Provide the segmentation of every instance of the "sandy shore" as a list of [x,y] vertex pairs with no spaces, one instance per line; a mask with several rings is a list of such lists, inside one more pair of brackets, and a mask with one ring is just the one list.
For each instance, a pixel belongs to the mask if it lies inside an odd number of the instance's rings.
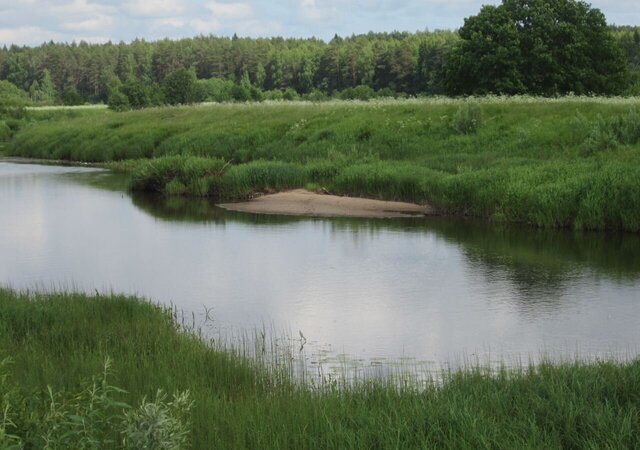
[[225,209],[235,211],[265,214],[292,215],[324,217],[353,217],[376,218],[396,218],[432,215],[433,211],[432,207],[408,203],[385,201],[320,194],[301,189],[262,196],[247,202],[220,204],[219,206]]

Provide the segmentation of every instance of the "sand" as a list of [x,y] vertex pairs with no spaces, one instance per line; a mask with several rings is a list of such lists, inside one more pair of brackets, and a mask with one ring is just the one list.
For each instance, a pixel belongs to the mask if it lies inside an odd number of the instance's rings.
[[263,214],[291,215],[321,217],[351,217],[374,218],[398,218],[434,215],[433,207],[401,202],[396,202],[339,196],[317,193],[302,189],[261,196],[246,202],[220,204],[219,206],[227,210]]

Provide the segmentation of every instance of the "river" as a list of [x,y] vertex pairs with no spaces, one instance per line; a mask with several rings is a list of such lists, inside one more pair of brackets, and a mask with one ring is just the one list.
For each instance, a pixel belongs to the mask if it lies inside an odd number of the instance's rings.
[[198,323],[212,338],[246,335],[263,328],[287,337],[304,347],[306,365],[375,367],[402,362],[438,368],[474,363],[487,364],[534,362],[544,357],[565,359],[632,358],[640,354],[640,239],[639,235],[539,230],[521,226],[503,226],[470,221],[433,218],[390,220],[318,219],[266,216],[225,212],[205,200],[130,196],[112,174],[94,169],[0,162],[0,284],[19,289],[74,289],[91,293],[112,291],[139,295],[174,307],[182,321]]

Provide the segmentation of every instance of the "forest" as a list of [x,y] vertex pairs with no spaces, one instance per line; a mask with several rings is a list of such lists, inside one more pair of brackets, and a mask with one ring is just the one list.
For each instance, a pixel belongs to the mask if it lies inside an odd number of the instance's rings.
[[[331,97],[366,100],[373,97],[392,97],[483,94],[529,94],[551,96],[573,93],[581,95],[640,95],[640,27],[605,27],[605,44],[614,47],[598,49],[603,53],[616,56],[607,69],[615,71],[600,76],[606,83],[567,82],[552,80],[545,86],[528,86],[525,80],[497,80],[503,84],[490,85],[464,75],[473,69],[477,75],[485,73],[482,64],[495,65],[494,61],[474,57],[471,49],[467,60],[481,65],[477,67],[466,66],[459,53],[477,44],[463,37],[479,25],[470,18],[459,31],[440,31],[376,33],[346,37],[335,36],[330,42],[314,39],[258,38],[200,36],[188,39],[151,42],[141,39],[128,43],[91,44],[86,42],[58,43],[50,42],[34,48],[14,46],[0,49],[0,80],[6,80],[24,91],[24,99],[34,105],[109,103],[116,109],[210,101],[245,101],[306,99],[320,101]],[[531,61],[525,61],[519,70],[530,70]],[[509,53],[509,61],[517,60]],[[501,20],[492,16],[489,21]],[[568,55],[557,55],[562,60]],[[461,71],[466,79],[460,80]],[[522,54],[530,52],[524,47]]]

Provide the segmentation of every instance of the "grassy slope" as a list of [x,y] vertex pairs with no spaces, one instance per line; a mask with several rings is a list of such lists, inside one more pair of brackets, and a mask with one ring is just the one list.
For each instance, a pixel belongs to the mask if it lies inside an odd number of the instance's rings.
[[[215,194],[232,198],[246,196],[253,190],[283,189],[312,183],[324,185],[338,193],[431,203],[447,213],[466,214],[551,227],[640,230],[640,117],[629,113],[640,100],[565,99],[557,101],[529,99],[481,99],[482,121],[476,133],[464,134],[456,130],[456,114],[463,103],[450,100],[358,103],[226,105],[184,108],[164,108],[118,114],[107,111],[35,112],[36,122],[20,131],[9,148],[10,153],[26,157],[102,161],[185,155],[215,158],[214,171],[224,168],[224,180],[202,180],[211,168],[199,161],[192,163],[180,181],[165,187],[178,176],[167,169],[175,160],[159,168],[144,168],[141,186],[149,189],[149,179],[160,177],[150,185],[156,190],[168,193]],[[624,120],[628,138],[615,138],[615,119]]]
[[168,312],[144,302],[118,296],[91,298],[81,295],[62,294],[26,296],[0,289],[0,358],[12,356],[11,376],[24,390],[41,392],[47,384],[58,390],[76,390],[81,381],[99,373],[106,354],[114,359],[116,371],[112,383],[127,390],[124,400],[134,404],[146,395],[151,397],[159,387],[169,392],[189,389],[194,399],[192,442],[194,448],[563,448],[632,448],[640,445],[640,361],[624,365],[605,363],[590,365],[542,366],[531,372],[504,372],[493,378],[474,371],[453,374],[442,388],[418,392],[411,389],[400,390],[380,383],[364,384],[344,391],[328,386],[320,392],[292,385],[284,379],[275,384],[249,363],[227,354],[214,351],[197,338],[177,331]]

